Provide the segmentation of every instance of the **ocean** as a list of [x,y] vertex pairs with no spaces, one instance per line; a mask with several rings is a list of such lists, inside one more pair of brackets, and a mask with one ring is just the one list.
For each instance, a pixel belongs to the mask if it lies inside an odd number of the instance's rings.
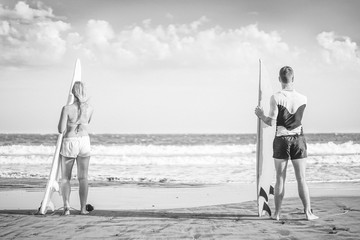
[[[256,179],[255,165],[256,134],[179,134],[175,135],[159,134],[135,134],[91,134],[92,150],[89,171],[89,179],[93,181],[117,182],[121,184],[173,184],[212,184],[235,183],[254,183]],[[308,152],[307,178],[308,182],[360,182],[360,133],[352,134],[307,134]],[[0,134],[0,178],[23,178],[44,179],[48,178],[57,138],[56,134]],[[294,182],[295,178],[291,164],[288,167],[287,182]],[[76,178],[76,164],[73,171],[73,178]]]

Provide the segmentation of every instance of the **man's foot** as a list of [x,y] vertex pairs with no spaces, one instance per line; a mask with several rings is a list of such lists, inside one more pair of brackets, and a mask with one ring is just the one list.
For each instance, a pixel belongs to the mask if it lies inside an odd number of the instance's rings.
[[318,219],[319,217],[313,214],[313,210],[311,209],[308,210],[308,211],[304,209],[304,213],[306,214],[306,219],[309,220],[309,221]]
[[70,207],[64,207],[63,215],[64,215],[67,216],[65,215],[70,215]]
[[270,217],[274,220],[275,220],[279,221],[280,219],[280,214],[276,213]]
[[312,213],[308,214],[307,212],[306,214],[306,219],[310,221],[313,220],[319,219],[320,218]]

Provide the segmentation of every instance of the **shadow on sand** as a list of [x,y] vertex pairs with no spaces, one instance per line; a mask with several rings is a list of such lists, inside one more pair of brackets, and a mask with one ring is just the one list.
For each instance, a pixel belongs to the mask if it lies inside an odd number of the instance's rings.
[[[247,220],[272,220],[268,217],[258,217],[258,215],[252,214],[237,214],[221,213],[191,212],[178,212],[170,210],[151,210],[153,211],[145,210],[96,210],[92,211],[89,215],[80,215],[78,210],[73,210],[70,216],[88,217],[87,216],[95,217],[134,218],[160,218],[183,219],[201,219],[224,220],[230,220],[234,221]],[[37,217],[42,217],[61,216],[63,211],[50,212],[45,215],[36,215],[36,210],[30,210],[26,209],[22,210],[0,210],[0,214],[28,215],[33,215]]]

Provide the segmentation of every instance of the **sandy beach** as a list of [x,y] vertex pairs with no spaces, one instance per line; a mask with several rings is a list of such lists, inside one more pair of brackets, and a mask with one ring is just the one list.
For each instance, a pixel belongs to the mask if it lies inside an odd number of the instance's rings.
[[[137,239],[359,239],[360,231],[360,209],[358,204],[360,197],[360,183],[313,183],[309,185],[312,195],[312,209],[321,218],[316,221],[306,221],[300,200],[297,196],[295,184],[291,183],[287,185],[281,221],[275,221],[266,216],[261,218],[257,216],[255,196],[252,184],[232,184],[201,186],[172,186],[166,185],[148,186],[130,185],[118,186],[111,184],[104,186],[94,184],[90,190],[89,201],[96,208],[87,216],[79,215],[77,210],[73,210],[71,216],[61,216],[61,208],[53,213],[49,211],[46,216],[34,215],[38,206],[43,193],[43,189],[36,187],[7,187],[2,178],[2,189],[0,193],[0,239]],[[72,202],[73,208],[78,209],[77,186],[73,186]],[[53,199],[56,206],[61,207],[61,198],[56,194]],[[272,198],[270,204],[273,208]]]
[[[360,113],[358,109],[360,97],[360,0],[284,1],[220,0],[157,0],[115,1],[84,0],[68,1],[36,0],[0,0],[0,240],[160,239],[269,240],[360,240]],[[270,211],[275,212],[274,198],[271,194],[276,181],[285,180],[285,192],[279,219],[272,219]],[[42,214],[49,195],[47,189],[62,191],[51,193],[51,208]],[[303,184],[305,179],[308,184],[312,206],[309,210],[307,191]],[[306,216],[298,191],[297,180],[306,206]],[[310,209],[319,219],[308,221]],[[275,191],[281,195],[283,189],[278,184]],[[259,217],[259,207],[268,213]],[[71,194],[68,200],[69,187],[67,180],[71,180]],[[86,204],[94,207],[87,215]]]

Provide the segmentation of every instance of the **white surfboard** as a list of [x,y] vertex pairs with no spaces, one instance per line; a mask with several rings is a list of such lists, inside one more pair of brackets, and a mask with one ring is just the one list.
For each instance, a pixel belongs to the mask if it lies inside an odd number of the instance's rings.
[[[45,191],[45,193],[39,209],[38,210],[38,214],[46,214],[47,210],[51,209],[53,212],[55,209],[54,205],[51,200],[53,192],[59,192],[60,195],[60,189],[58,181],[59,181],[61,168],[60,161],[60,151],[63,138],[63,134],[62,133],[58,135],[55,151],[53,157],[52,165]],[[81,64],[79,59],[77,59],[69,92],[67,100],[66,105],[69,105],[73,103],[74,99],[72,92],[72,87],[76,81],[81,81]]]
[[[275,126],[270,127],[258,118],[257,123],[257,138],[256,161],[257,192],[258,215],[260,217],[267,213],[271,216],[271,210],[268,203],[269,201],[269,195],[273,193],[272,181],[274,173],[274,164],[272,156],[273,152],[272,145],[275,134]],[[258,102],[258,106],[262,107],[266,115],[268,114],[270,106],[270,98],[273,93],[272,87],[268,78],[266,74],[262,74],[262,64],[260,59],[259,61],[259,81]]]

